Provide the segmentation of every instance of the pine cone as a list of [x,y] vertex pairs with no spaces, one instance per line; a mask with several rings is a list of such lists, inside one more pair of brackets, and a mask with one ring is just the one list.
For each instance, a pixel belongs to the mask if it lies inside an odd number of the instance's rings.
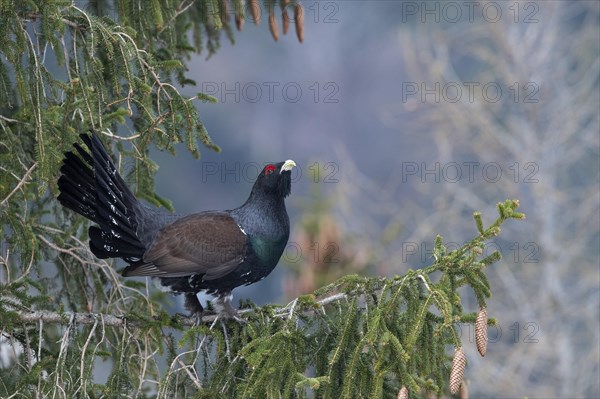
[[466,358],[462,346],[456,349],[453,359],[451,372],[450,377],[450,393],[454,394],[458,393],[462,382],[465,368],[466,364]]
[[289,5],[290,0],[280,0],[280,6],[282,10],[282,16],[283,34],[285,35],[287,34],[289,30],[290,20],[289,15],[287,10],[287,6]]
[[467,384],[463,381],[462,386],[461,384],[459,395],[459,399],[469,399]]
[[244,18],[239,15],[236,14],[235,18],[236,26],[238,31],[242,31],[242,30],[244,23]]
[[485,356],[487,345],[487,311],[485,307],[480,309],[479,313],[478,313],[475,325],[475,334],[476,344],[478,351],[482,357]]
[[256,25],[258,25],[260,21],[260,6],[258,0],[250,0],[249,2],[249,6],[253,21]]
[[303,42],[304,34],[303,35],[304,29],[304,11],[302,7],[299,3],[296,3],[294,7],[294,15],[296,31],[299,42],[301,43]]
[[283,33],[285,35],[288,33],[289,29],[289,20],[290,22],[289,16],[287,12],[287,9],[284,9],[282,13],[282,17]]
[[409,393],[407,388],[405,387],[407,386],[402,386],[398,394],[397,399],[409,399]]
[[277,20],[273,9],[271,9],[269,13],[269,27],[274,40],[278,42],[279,35],[278,31]]
[[220,0],[220,19],[223,26],[225,26],[229,25],[229,5],[228,0]]

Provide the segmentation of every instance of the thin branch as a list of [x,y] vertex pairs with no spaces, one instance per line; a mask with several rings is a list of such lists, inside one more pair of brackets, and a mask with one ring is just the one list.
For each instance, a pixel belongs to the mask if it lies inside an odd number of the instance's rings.
[[7,196],[0,204],[0,208],[6,206],[7,203],[10,198],[26,183],[34,169],[37,167],[38,163],[36,161],[27,171],[16,186]]
[[6,121],[6,122],[17,123],[21,121],[13,119],[3,116],[4,115],[0,115],[0,119]]
[[[101,317],[105,326],[116,327],[124,327],[126,324],[130,326],[140,326],[142,323],[135,320],[128,319],[124,316],[95,313],[77,313],[71,312],[59,313],[47,311],[34,311],[27,313],[20,313],[19,318],[20,322],[26,324],[34,324],[40,321],[51,324],[68,324],[72,318],[76,324],[85,325],[94,325],[99,317]],[[194,316],[185,316],[177,315],[172,318],[173,321],[183,326],[192,326],[197,325],[198,319]],[[348,295],[344,293],[339,293],[320,300],[316,302],[321,306],[347,299]],[[214,323],[219,315],[204,315],[199,322],[205,324]],[[283,307],[275,312],[277,316],[283,316],[288,315],[291,309]],[[249,313],[253,309],[243,309],[238,311],[241,314]]]
[[427,290],[431,293],[432,291],[424,276],[422,274],[418,274],[417,276],[424,284]]
[[127,137],[116,135],[111,132],[107,129],[106,131],[104,130],[99,131],[101,134],[111,138],[114,139],[122,141],[131,141],[136,139],[142,135],[140,134],[135,134],[131,136]]
[[158,30],[157,35],[161,34],[164,30],[170,26],[170,25],[176,18],[182,14],[195,3],[195,0],[192,0],[189,4],[185,4],[187,0],[185,0],[177,7],[176,12],[163,26],[162,28]]

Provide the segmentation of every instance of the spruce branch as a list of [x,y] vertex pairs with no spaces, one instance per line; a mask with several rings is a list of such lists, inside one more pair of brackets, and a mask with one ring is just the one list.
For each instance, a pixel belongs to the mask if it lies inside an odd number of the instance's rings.
[[[50,324],[67,325],[71,323],[82,325],[93,325],[100,319],[103,325],[109,327],[136,327],[144,325],[147,321],[136,317],[130,318],[126,315],[117,315],[102,313],[90,313],[68,312],[61,313],[49,311],[32,311],[19,313],[15,322],[34,325],[40,322]],[[178,314],[169,318],[168,322],[175,328],[192,327],[201,324],[211,325],[220,320],[218,314],[208,314],[203,316],[200,320],[193,316],[186,316]],[[273,317],[291,320],[294,315],[294,311],[301,298],[296,298],[289,304],[285,306],[273,308],[268,310]],[[350,295],[343,293],[328,296],[320,300],[311,303],[323,307],[339,301],[347,301]],[[247,315],[257,309],[239,309],[240,315]],[[314,312],[314,307],[309,309],[303,309],[304,313]],[[152,318],[156,321],[162,321],[163,315]],[[62,250],[72,255],[70,251]]]
[[[194,317],[170,316],[163,312],[147,317],[136,311],[122,314],[38,311],[26,311],[37,304],[30,301],[23,281],[2,286],[0,293],[0,325],[5,326],[2,334],[21,341],[29,354],[31,365],[44,358],[47,345],[46,334],[54,327],[61,338],[55,351],[58,355],[51,376],[59,387],[67,377],[62,371],[74,367],[71,357],[76,356],[77,370],[73,372],[83,393],[93,372],[90,360],[106,350],[116,350],[120,359],[118,369],[135,367],[140,373],[137,380],[127,373],[113,371],[114,381],[143,389],[149,381],[148,372],[158,382],[157,397],[162,398],[176,392],[186,395],[191,392],[211,396],[272,397],[275,392],[302,398],[304,393],[320,397],[344,397],[379,396],[388,391],[417,398],[423,391],[439,395],[449,392],[458,392],[463,383],[466,361],[457,323],[475,324],[478,349],[484,354],[485,326],[496,322],[486,317],[485,300],[491,291],[482,269],[501,259],[497,256],[481,258],[484,254],[477,248],[499,233],[501,224],[509,218],[523,219],[523,215],[517,212],[518,201],[506,201],[498,205],[499,216],[488,228],[481,228],[475,219],[478,236],[457,250],[447,253],[441,237],[436,238],[436,256],[432,265],[419,270],[409,270],[403,275],[389,278],[349,275],[310,294],[297,297],[286,305],[243,308],[240,312],[249,321],[244,324],[221,319],[216,315],[207,315],[198,320]],[[457,288],[469,285],[481,303],[479,312],[464,313]],[[163,372],[152,365],[154,356],[168,350],[168,369]],[[129,351],[134,359],[144,359],[135,365],[126,361]],[[448,345],[457,348],[452,358],[445,352]],[[65,257],[73,257],[73,252],[59,251]],[[177,342],[174,333],[184,334]],[[37,345],[32,339],[41,336]]]

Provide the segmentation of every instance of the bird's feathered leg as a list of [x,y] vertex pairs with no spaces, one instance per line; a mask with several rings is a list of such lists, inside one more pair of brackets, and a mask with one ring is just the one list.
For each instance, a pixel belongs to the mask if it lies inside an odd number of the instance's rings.
[[196,293],[185,293],[184,308],[188,311],[193,315],[201,315],[204,311],[204,309],[199,301]]
[[[225,292],[220,292],[217,296],[215,305],[217,317],[224,319],[231,319],[244,324],[248,322],[241,317],[236,309],[231,305],[232,295],[230,290]],[[197,317],[199,324],[203,316],[208,314],[212,314],[212,312],[208,312],[204,309],[199,300],[196,293],[184,293],[184,308],[193,316]]]
[[184,308],[190,312],[190,316],[196,318],[195,325],[200,325],[202,321],[202,318],[206,313],[197,296],[197,293],[184,293]]

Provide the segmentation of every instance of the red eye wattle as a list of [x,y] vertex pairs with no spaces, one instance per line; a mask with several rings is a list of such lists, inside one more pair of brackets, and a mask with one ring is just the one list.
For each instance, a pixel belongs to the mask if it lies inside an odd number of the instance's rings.
[[264,174],[267,175],[273,173],[276,169],[275,165],[268,165],[265,167]]

